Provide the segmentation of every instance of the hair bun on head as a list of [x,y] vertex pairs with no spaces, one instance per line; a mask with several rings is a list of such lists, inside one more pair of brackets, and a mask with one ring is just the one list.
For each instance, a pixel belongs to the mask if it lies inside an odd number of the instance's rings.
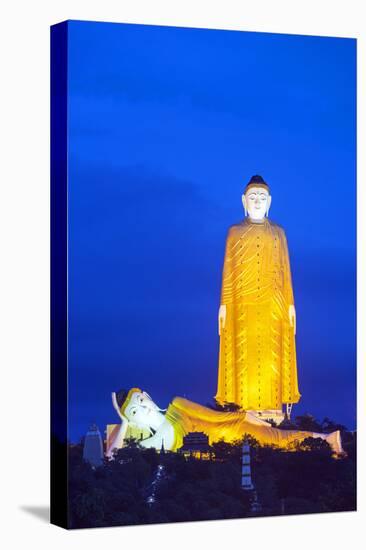
[[248,187],[262,187],[268,190],[269,193],[269,186],[260,175],[253,175],[250,180],[247,184],[245,188],[244,193],[250,188]]

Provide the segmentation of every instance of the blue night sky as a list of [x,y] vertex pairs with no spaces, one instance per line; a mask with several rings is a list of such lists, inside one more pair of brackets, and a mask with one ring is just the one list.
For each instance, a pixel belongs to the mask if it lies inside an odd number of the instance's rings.
[[162,408],[177,394],[204,404],[216,393],[218,350],[217,320],[225,239],[228,227],[242,219],[241,192],[252,174],[260,173],[270,184],[273,200],[269,218],[285,227],[289,245],[297,314],[297,352],[301,401],[294,409],[294,415],[309,412],[322,419],[325,415],[354,429],[356,360],[355,341],[356,170],[355,147],[356,40],[348,39],[69,21],[69,439],[77,441],[94,421],[102,428],[118,420],[111,404],[110,391],[137,386],[144,388]]

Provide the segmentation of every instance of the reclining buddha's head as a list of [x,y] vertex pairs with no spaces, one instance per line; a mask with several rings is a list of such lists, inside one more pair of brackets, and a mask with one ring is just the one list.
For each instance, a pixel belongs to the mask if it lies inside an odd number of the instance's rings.
[[156,430],[161,425],[164,420],[164,416],[159,408],[147,393],[138,388],[131,388],[129,391],[125,390],[121,390],[116,393],[116,399],[120,414],[123,418],[127,419],[129,423],[141,428],[146,428]]

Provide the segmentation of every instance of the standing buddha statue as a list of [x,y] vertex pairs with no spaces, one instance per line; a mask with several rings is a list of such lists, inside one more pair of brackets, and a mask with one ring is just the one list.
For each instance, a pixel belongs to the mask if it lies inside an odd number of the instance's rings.
[[283,404],[289,417],[293,403],[299,402],[295,340],[296,319],[289,258],[286,236],[282,227],[268,219],[271,198],[269,186],[260,175],[251,178],[242,195],[245,217],[243,221],[230,227],[227,236],[222,280],[221,303],[218,316],[220,341],[218,385],[216,400],[220,403],[234,403],[245,409],[278,422],[283,419]]

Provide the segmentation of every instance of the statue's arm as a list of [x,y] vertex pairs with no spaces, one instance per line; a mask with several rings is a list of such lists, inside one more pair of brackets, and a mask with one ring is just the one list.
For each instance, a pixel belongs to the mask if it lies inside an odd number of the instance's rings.
[[232,282],[232,253],[231,249],[232,245],[232,241],[231,230],[229,230],[226,240],[224,260],[222,274],[222,278],[221,295],[220,306],[218,316],[218,329],[219,335],[221,335],[221,331],[225,326],[226,322],[227,306],[229,304],[232,302],[232,295],[233,291]]
[[125,436],[127,431],[128,425],[126,421],[125,421],[121,423],[113,437],[109,442],[108,440],[108,445],[106,451],[106,456],[110,458],[113,456],[113,451],[116,449],[121,449],[123,445]]
[[284,279],[284,290],[285,296],[288,306],[288,312],[290,325],[294,328],[294,332],[296,335],[296,312],[295,308],[293,291],[291,270],[287,240],[285,233],[282,229],[281,231],[282,247],[282,256]]
[[113,407],[116,411],[121,420],[121,423],[118,429],[113,438],[109,443],[106,453],[107,457],[113,457],[113,450],[122,448],[125,436],[127,431],[128,425],[128,421],[123,416],[120,411],[120,409],[117,402],[116,393],[112,391],[112,395],[111,393]]

